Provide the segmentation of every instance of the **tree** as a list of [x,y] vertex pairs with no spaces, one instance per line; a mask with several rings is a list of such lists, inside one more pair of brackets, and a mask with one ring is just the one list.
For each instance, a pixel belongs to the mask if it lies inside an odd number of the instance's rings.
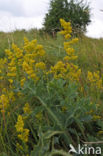
[[73,32],[77,31],[81,32],[85,32],[86,31],[86,27],[90,22],[90,9],[88,4],[84,3],[84,1],[82,0],[77,2],[74,0],[70,0],[70,2],[67,1],[69,0],[51,0],[50,5],[50,7],[48,12],[45,17],[44,22],[44,27],[46,31],[50,33],[54,31],[57,32],[60,28],[60,21],[59,23],[60,18],[62,18],[67,21],[70,21],[72,25],[73,31]]

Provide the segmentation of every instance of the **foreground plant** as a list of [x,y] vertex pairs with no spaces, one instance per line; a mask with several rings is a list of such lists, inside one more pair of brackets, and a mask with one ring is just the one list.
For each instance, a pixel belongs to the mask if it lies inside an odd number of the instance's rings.
[[64,36],[66,41],[64,43],[65,56],[55,64],[50,67],[48,67],[45,57],[46,52],[44,50],[42,45],[38,45],[36,40],[29,42],[25,37],[24,42],[24,46],[20,49],[14,43],[11,50],[6,50],[6,58],[0,60],[4,64],[0,66],[0,82],[1,86],[0,105],[1,114],[0,115],[1,119],[0,137],[1,143],[0,147],[0,151],[8,154],[9,155],[21,155],[42,156],[63,155],[69,156],[69,144],[73,144],[76,149],[78,144],[82,143],[86,141],[96,141],[102,138],[101,136],[103,129],[102,124],[102,117],[99,113],[99,109],[97,104],[95,100],[93,100],[93,95],[89,96],[88,92],[91,93],[92,88],[96,85],[97,92],[95,94],[97,95],[99,89],[103,90],[102,83],[102,79],[99,75],[99,73],[94,73],[88,72],[88,76],[86,80],[84,86],[82,79],[82,72],[76,63],[77,55],[76,57],[75,51],[72,47],[72,44],[77,42],[79,40],[77,38],[71,39],[72,28],[69,22],[65,22],[62,18],[60,21],[63,28],[61,32]]

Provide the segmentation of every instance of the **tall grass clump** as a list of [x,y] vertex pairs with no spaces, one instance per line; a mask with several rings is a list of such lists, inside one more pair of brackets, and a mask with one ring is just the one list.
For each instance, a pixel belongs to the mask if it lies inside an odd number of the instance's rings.
[[86,142],[96,142],[102,140],[103,132],[102,100],[103,86],[102,77],[99,71],[92,72],[88,71],[85,75],[84,79],[84,74],[77,63],[78,58],[72,45],[78,41],[78,38],[72,38],[71,35],[72,31],[71,24],[61,19],[60,22],[63,29],[60,33],[64,36],[64,48],[65,54],[59,59],[51,65],[48,62],[45,51],[42,45],[38,44],[37,40],[30,41],[26,38],[24,38],[24,45],[20,48],[13,43],[11,49],[5,49],[5,57],[0,59],[0,119],[0,155],[17,156],[51,156],[56,155],[69,156],[69,144],[72,144],[76,149],[78,144],[83,144]]

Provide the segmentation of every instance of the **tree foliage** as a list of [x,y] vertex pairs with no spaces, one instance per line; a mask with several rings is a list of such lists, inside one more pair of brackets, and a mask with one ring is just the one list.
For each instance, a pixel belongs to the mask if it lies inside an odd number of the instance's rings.
[[60,21],[59,23],[60,18],[62,18],[67,21],[70,21],[72,25],[73,31],[74,32],[82,32],[86,31],[86,27],[90,22],[90,11],[89,4],[84,3],[84,1],[83,0],[79,1],[71,0],[68,2],[68,0],[51,0],[50,5],[49,11],[48,12],[45,17],[44,22],[44,26],[46,31],[50,33],[54,31],[57,32],[60,28]]

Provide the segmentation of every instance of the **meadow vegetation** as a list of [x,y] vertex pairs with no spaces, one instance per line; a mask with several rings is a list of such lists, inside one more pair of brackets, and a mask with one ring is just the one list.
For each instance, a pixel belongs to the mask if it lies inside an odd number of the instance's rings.
[[[33,29],[29,31],[21,30],[23,31],[16,31],[12,33],[0,33],[0,46],[1,44],[0,53],[0,155],[3,156],[51,156],[56,155],[69,156],[69,144],[72,144],[76,149],[78,144],[83,144],[86,142],[97,142],[103,140],[103,60],[103,39],[92,39],[84,36],[80,36],[79,39],[71,36],[72,31],[71,24],[61,19],[60,22],[63,29],[55,38],[53,38],[47,34]],[[102,144],[98,145],[103,148]],[[93,144],[94,148],[97,144]]]

